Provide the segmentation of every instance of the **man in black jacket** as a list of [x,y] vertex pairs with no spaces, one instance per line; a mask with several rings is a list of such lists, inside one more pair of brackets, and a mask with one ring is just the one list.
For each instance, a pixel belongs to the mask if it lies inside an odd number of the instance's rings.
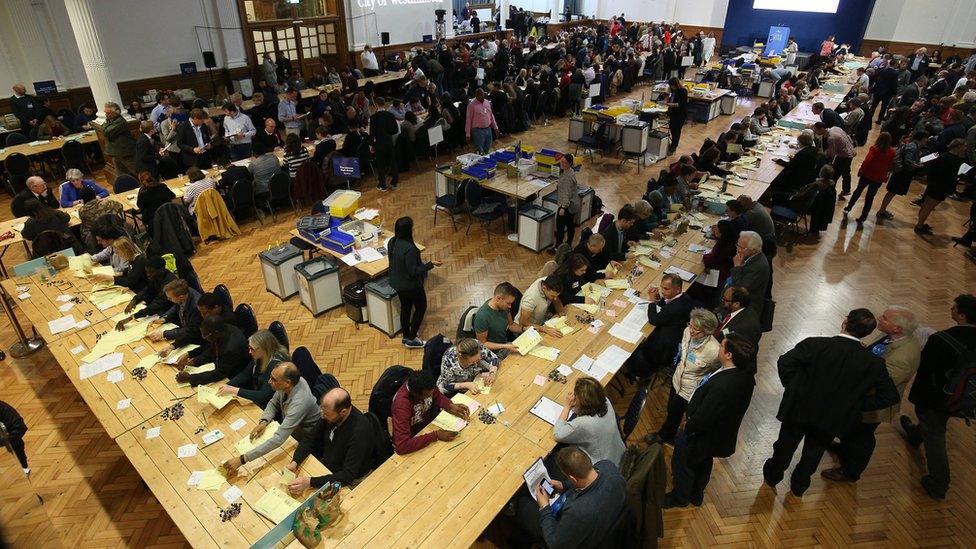
[[42,120],[39,115],[40,104],[38,100],[35,96],[27,94],[24,84],[17,84],[12,87],[14,94],[9,101],[12,114],[17,118],[20,123],[20,132],[27,136]]
[[140,135],[136,141],[135,150],[135,166],[137,172],[148,171],[153,177],[157,177],[158,173],[158,163],[160,159],[160,152],[161,145],[155,137],[156,132],[156,128],[151,121],[145,120],[140,123]]
[[682,280],[678,275],[664,274],[660,288],[648,288],[648,297],[651,302],[647,305],[648,323],[655,327],[651,333],[627,360],[626,366],[628,373],[642,379],[664,368],[670,368],[673,364],[683,332],[689,321],[693,304],[691,298],[682,292]]
[[209,151],[211,140],[210,128],[205,122],[207,115],[202,109],[192,109],[189,115],[189,119],[177,126],[177,143],[181,150],[183,163],[185,167],[195,166],[205,169],[210,167],[211,163]]
[[27,178],[26,183],[26,187],[13,198],[11,204],[11,210],[15,218],[23,217],[27,215],[25,204],[30,200],[35,200],[53,209],[57,209],[61,206],[53,192],[48,186],[44,179],[38,176],[32,176]]
[[125,313],[131,313],[139,303],[145,303],[145,307],[128,318],[121,321],[117,324],[117,329],[122,330],[126,322],[132,318],[141,318],[152,315],[165,313],[172,305],[165,295],[164,287],[177,278],[165,268],[165,261],[161,256],[149,256],[146,262],[146,274],[149,282],[144,289],[135,295],[125,309]]
[[727,336],[733,334],[743,336],[750,342],[757,346],[762,334],[761,322],[756,312],[749,307],[752,297],[744,286],[728,286],[722,293],[722,310],[724,314],[720,315],[720,322],[714,336],[720,342]]
[[177,368],[186,365],[197,367],[212,362],[215,367],[210,371],[191,373],[184,368],[176,374],[177,383],[189,383],[194,386],[231,378],[249,365],[250,358],[247,339],[237,327],[225,323],[224,319],[218,316],[209,316],[200,324],[200,334],[205,343],[186,354],[190,359],[178,361]]
[[686,422],[683,431],[676,437],[671,466],[673,481],[673,490],[666,495],[662,506],[666,508],[687,506],[689,502],[697,506],[701,505],[705,487],[709,481],[714,457],[729,457],[735,452],[738,430],[750,403],[755,383],[755,344],[738,334],[730,334],[723,340],[719,354],[720,369],[704,377],[694,392],[686,410]]
[[165,348],[166,352],[183,347],[190,344],[202,344],[200,329],[202,317],[197,305],[200,295],[198,291],[188,285],[185,280],[177,279],[167,284],[164,289],[166,295],[172,306],[154,324],[170,323],[175,324],[176,328],[165,330],[157,329],[149,333],[150,340],[158,342],[164,339],[171,342],[169,346]]
[[889,64],[876,73],[872,90],[873,100],[870,109],[870,115],[873,116],[875,111],[880,103],[881,109],[876,122],[880,125],[887,116],[888,106],[897,93],[898,87],[898,79],[899,75],[898,70],[893,67]]
[[814,181],[817,175],[817,168],[818,152],[814,144],[813,136],[808,132],[803,132],[797,138],[800,149],[784,166],[783,170],[770,182],[770,191],[779,193],[790,194],[800,188]]
[[31,472],[28,463],[23,438],[28,429],[22,417],[14,407],[3,401],[0,401],[0,423],[2,423],[8,438],[10,446],[15,454],[22,468],[24,474],[29,476]]
[[822,102],[816,102],[810,107],[813,114],[820,116],[821,120],[827,128],[835,127],[839,127],[846,132],[848,129],[844,120],[835,110],[826,108]]
[[292,462],[285,468],[297,474],[298,468],[309,455],[314,455],[332,473],[317,477],[299,476],[289,483],[288,488],[291,493],[300,494],[310,487],[318,488],[330,482],[338,482],[344,486],[349,486],[356,480],[364,476],[377,466],[385,456],[380,456],[375,443],[380,434],[374,432],[370,419],[352,404],[350,395],[344,388],[334,388],[323,395],[320,400],[321,419],[308,437],[303,438],[295,451]]
[[632,205],[625,204],[619,211],[615,221],[609,224],[600,232],[606,241],[602,254],[598,259],[599,269],[603,269],[610,261],[624,262],[629,256],[626,235],[637,221],[637,215]]
[[913,447],[924,443],[928,473],[920,479],[922,486],[930,497],[939,500],[945,499],[950,479],[950,474],[946,448],[946,437],[947,423],[950,417],[944,388],[949,371],[953,369],[960,357],[959,350],[966,349],[970,355],[976,350],[976,295],[963,294],[956,297],[951,308],[951,316],[957,325],[931,335],[922,350],[920,364],[907,399],[915,406],[918,423],[914,425],[907,416],[901,416],[900,421],[908,441]]
[[399,126],[395,115],[387,109],[386,99],[378,96],[375,100],[377,109],[375,113],[369,117],[369,133],[373,140],[373,145],[375,152],[375,165],[378,183],[377,188],[382,191],[387,191],[386,176],[391,175],[390,186],[395,189],[398,185],[398,171],[396,163],[395,146],[395,139],[399,131]]
[[584,241],[582,238],[579,243],[573,251],[573,253],[580,254],[587,260],[588,264],[587,270],[584,276],[586,282],[593,282],[605,277],[601,271],[606,267],[606,263],[600,265],[599,262],[601,260],[606,241],[604,237],[598,233],[593,233]]
[[889,406],[899,401],[900,396],[881,359],[865,349],[860,340],[874,331],[877,321],[868,309],[853,309],[841,324],[842,333],[833,337],[813,337],[805,339],[778,359],[779,375],[785,391],[777,416],[782,423],[778,438],[773,447],[773,455],[763,465],[764,482],[773,488],[780,482],[799,444],[803,442],[802,455],[791,476],[791,491],[801,497],[809,486],[811,474],[816,471],[825,450],[832,440],[845,434],[860,421],[860,412],[874,410]]

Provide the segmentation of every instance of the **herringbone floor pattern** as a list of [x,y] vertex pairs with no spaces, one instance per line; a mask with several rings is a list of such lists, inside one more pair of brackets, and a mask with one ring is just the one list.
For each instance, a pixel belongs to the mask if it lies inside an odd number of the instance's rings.
[[[776,259],[774,293],[778,303],[775,330],[763,337],[758,386],[744,423],[737,455],[718,462],[702,508],[666,511],[664,546],[880,546],[889,547],[976,546],[976,478],[972,473],[976,448],[970,429],[954,421],[949,433],[950,459],[955,476],[946,502],[930,501],[918,485],[922,458],[904,445],[892,425],[878,430],[878,449],[864,477],[855,485],[827,484],[817,477],[802,500],[762,488],[761,467],[779,430],[775,415],[782,390],[775,372],[775,358],[805,336],[836,333],[844,312],[864,305],[878,311],[891,302],[912,307],[926,326],[946,327],[952,296],[976,288],[976,270],[945,235],[959,233],[965,206],[950,201],[938,209],[930,222],[940,235],[922,240],[910,231],[916,210],[899,200],[893,209],[897,220],[878,227],[871,219],[862,230],[841,221],[840,214],[820,239],[781,250]],[[0,371],[0,397],[18,408],[31,428],[25,439],[34,472],[28,485],[12,456],[0,452],[0,517],[7,540],[15,547],[98,546],[169,547],[187,543],[118,448],[103,431],[46,350],[25,360],[7,359]],[[222,282],[229,286],[236,302],[250,302],[263,326],[277,319],[286,324],[293,346],[307,345],[322,367],[335,374],[364,409],[368,392],[379,373],[392,363],[419,367],[421,352],[407,350],[375,329],[355,326],[339,308],[315,319],[293,298],[284,303],[264,289],[255,253],[285,239],[296,218],[279,214],[278,222],[245,223],[241,238],[202,247],[193,260],[206,288]],[[425,256],[445,260],[445,266],[433,272],[427,284],[429,307],[422,335],[453,334],[462,308],[486,300],[495,284],[506,279],[524,288],[547,259],[507,241],[496,223],[490,246],[478,225],[465,236],[466,220],[454,231],[448,218],[440,215],[435,228],[431,209],[433,182],[429,162],[401,177],[400,189],[383,195],[370,187],[363,203],[381,209],[387,229],[398,215],[413,215],[417,240],[428,246]],[[587,161],[580,181],[595,187],[611,211],[641,195],[646,180],[661,164],[637,174],[633,165],[620,169],[614,161],[597,157],[595,164]],[[566,147],[567,122],[562,120],[521,135],[523,142],[537,146]],[[681,150],[695,150],[705,136],[714,137],[737,117],[721,117],[709,124],[686,126]],[[660,388],[650,398],[635,438],[657,427],[663,417],[666,393]],[[4,317],[0,343],[6,348],[15,338]],[[4,259],[9,267],[22,259],[22,250],[12,248]],[[630,397],[610,390],[617,409],[624,409]],[[0,217],[9,216],[9,200],[0,200]],[[478,545],[491,546],[500,543],[490,534]],[[752,111],[751,100],[741,100],[739,112]],[[343,283],[353,280],[346,270]]]

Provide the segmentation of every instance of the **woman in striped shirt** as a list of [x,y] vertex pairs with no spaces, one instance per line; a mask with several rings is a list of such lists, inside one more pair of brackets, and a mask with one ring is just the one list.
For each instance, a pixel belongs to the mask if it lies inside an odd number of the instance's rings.
[[194,166],[188,169],[186,174],[190,182],[188,186],[184,187],[183,202],[186,204],[191,215],[195,215],[195,206],[198,196],[207,189],[215,189],[215,184],[212,179],[208,177],[198,167]]
[[290,176],[293,180],[297,173],[299,166],[310,158],[308,151],[302,144],[301,139],[297,134],[288,134],[286,138],[284,161],[287,167]]

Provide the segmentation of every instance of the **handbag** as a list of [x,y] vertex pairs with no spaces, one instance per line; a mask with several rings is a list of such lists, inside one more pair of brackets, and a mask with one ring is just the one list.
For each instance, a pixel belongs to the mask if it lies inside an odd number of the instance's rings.
[[771,331],[775,312],[775,307],[776,303],[774,300],[767,298],[764,302],[763,312],[760,319],[762,332],[765,333]]

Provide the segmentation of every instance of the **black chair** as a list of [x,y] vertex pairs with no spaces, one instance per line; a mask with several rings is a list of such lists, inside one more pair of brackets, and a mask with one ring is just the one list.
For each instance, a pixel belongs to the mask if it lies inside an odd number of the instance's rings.
[[385,432],[390,433],[388,424],[393,398],[408,377],[414,370],[402,365],[395,365],[387,368],[376,381],[370,393],[368,404],[368,411],[376,416]]
[[290,347],[288,338],[285,326],[281,322],[276,320],[271,323],[268,327],[268,331],[272,333],[281,345],[286,348]]
[[598,150],[602,152],[605,147],[606,142],[607,126],[603,123],[598,123],[595,129],[589,133],[582,135],[578,141],[575,154],[579,154],[579,150],[582,145],[583,149],[583,155],[589,154],[592,163],[594,160],[593,151]]
[[241,218],[241,213],[253,212],[257,215],[257,209],[254,198],[253,187],[252,181],[247,179],[240,179],[232,186],[230,198],[232,214],[235,220],[239,222]]
[[15,194],[25,187],[27,178],[32,175],[30,159],[25,155],[21,153],[12,153],[4,160],[4,168],[6,172],[9,187],[13,194]]
[[321,373],[310,387],[311,392],[318,402],[324,394],[333,389],[341,386],[337,378],[333,375],[329,373]]
[[441,334],[437,335],[427,340],[424,346],[424,351],[422,361],[422,369],[429,374],[436,380],[439,378],[441,371],[441,363],[444,355],[451,346],[452,342]]
[[481,221],[484,226],[488,242],[490,245],[490,223],[495,220],[502,218],[505,214],[505,208],[503,203],[495,200],[485,199],[483,195],[483,190],[480,185],[475,181],[470,181],[465,190],[470,217],[469,224],[465,234],[468,234],[474,219]]
[[456,333],[456,339],[469,338],[475,337],[473,326],[474,317],[479,307],[471,305],[466,308],[460,317]]
[[24,134],[17,132],[12,132],[7,135],[5,143],[6,147],[9,147],[17,145],[24,144],[29,142],[28,138]]
[[291,181],[287,172],[279,171],[273,176],[269,182],[269,193],[265,197],[266,205],[271,212],[274,220],[276,221],[275,206],[287,204],[291,207],[293,212],[298,212],[291,194]]
[[302,346],[295,349],[292,355],[292,362],[296,365],[302,376],[311,388],[315,383],[322,374],[321,370],[314,360],[309,350],[306,347]]
[[78,169],[87,174],[91,173],[87,160],[83,144],[78,141],[72,140],[64,143],[61,150],[61,155],[64,162],[64,166],[65,170],[70,169]]
[[247,303],[241,303],[234,311],[234,315],[240,328],[244,335],[248,338],[256,332],[258,328],[258,324],[252,308]]
[[462,211],[465,200],[465,188],[467,185],[467,181],[463,181],[456,186],[455,192],[435,197],[434,222],[436,226],[437,215],[438,211],[442,209],[446,211],[450,217],[454,230],[457,230],[456,224],[454,216]]
[[133,176],[126,174],[121,174],[116,177],[113,183],[113,194],[120,194],[139,188],[139,182]]
[[221,299],[226,310],[231,311],[234,309],[233,302],[229,289],[223,284],[219,284],[214,287],[213,292],[216,295]]
[[164,156],[160,158],[157,166],[159,177],[163,180],[177,178],[180,174],[180,169],[176,160],[169,156]]
[[[811,193],[801,204],[793,204],[794,208],[788,206],[782,205],[773,206],[770,213],[779,237],[782,237],[787,230],[796,235],[805,234],[809,232],[809,224],[808,215],[821,191],[815,193]],[[802,221],[804,225],[804,231],[800,233],[800,222]]]
[[638,424],[646,399],[648,388],[648,384],[642,384],[638,389],[632,399],[624,415],[618,418],[618,423],[620,427],[621,435],[625,443]]
[[191,107],[194,109],[207,109],[207,102],[201,98],[195,98],[192,102]]

